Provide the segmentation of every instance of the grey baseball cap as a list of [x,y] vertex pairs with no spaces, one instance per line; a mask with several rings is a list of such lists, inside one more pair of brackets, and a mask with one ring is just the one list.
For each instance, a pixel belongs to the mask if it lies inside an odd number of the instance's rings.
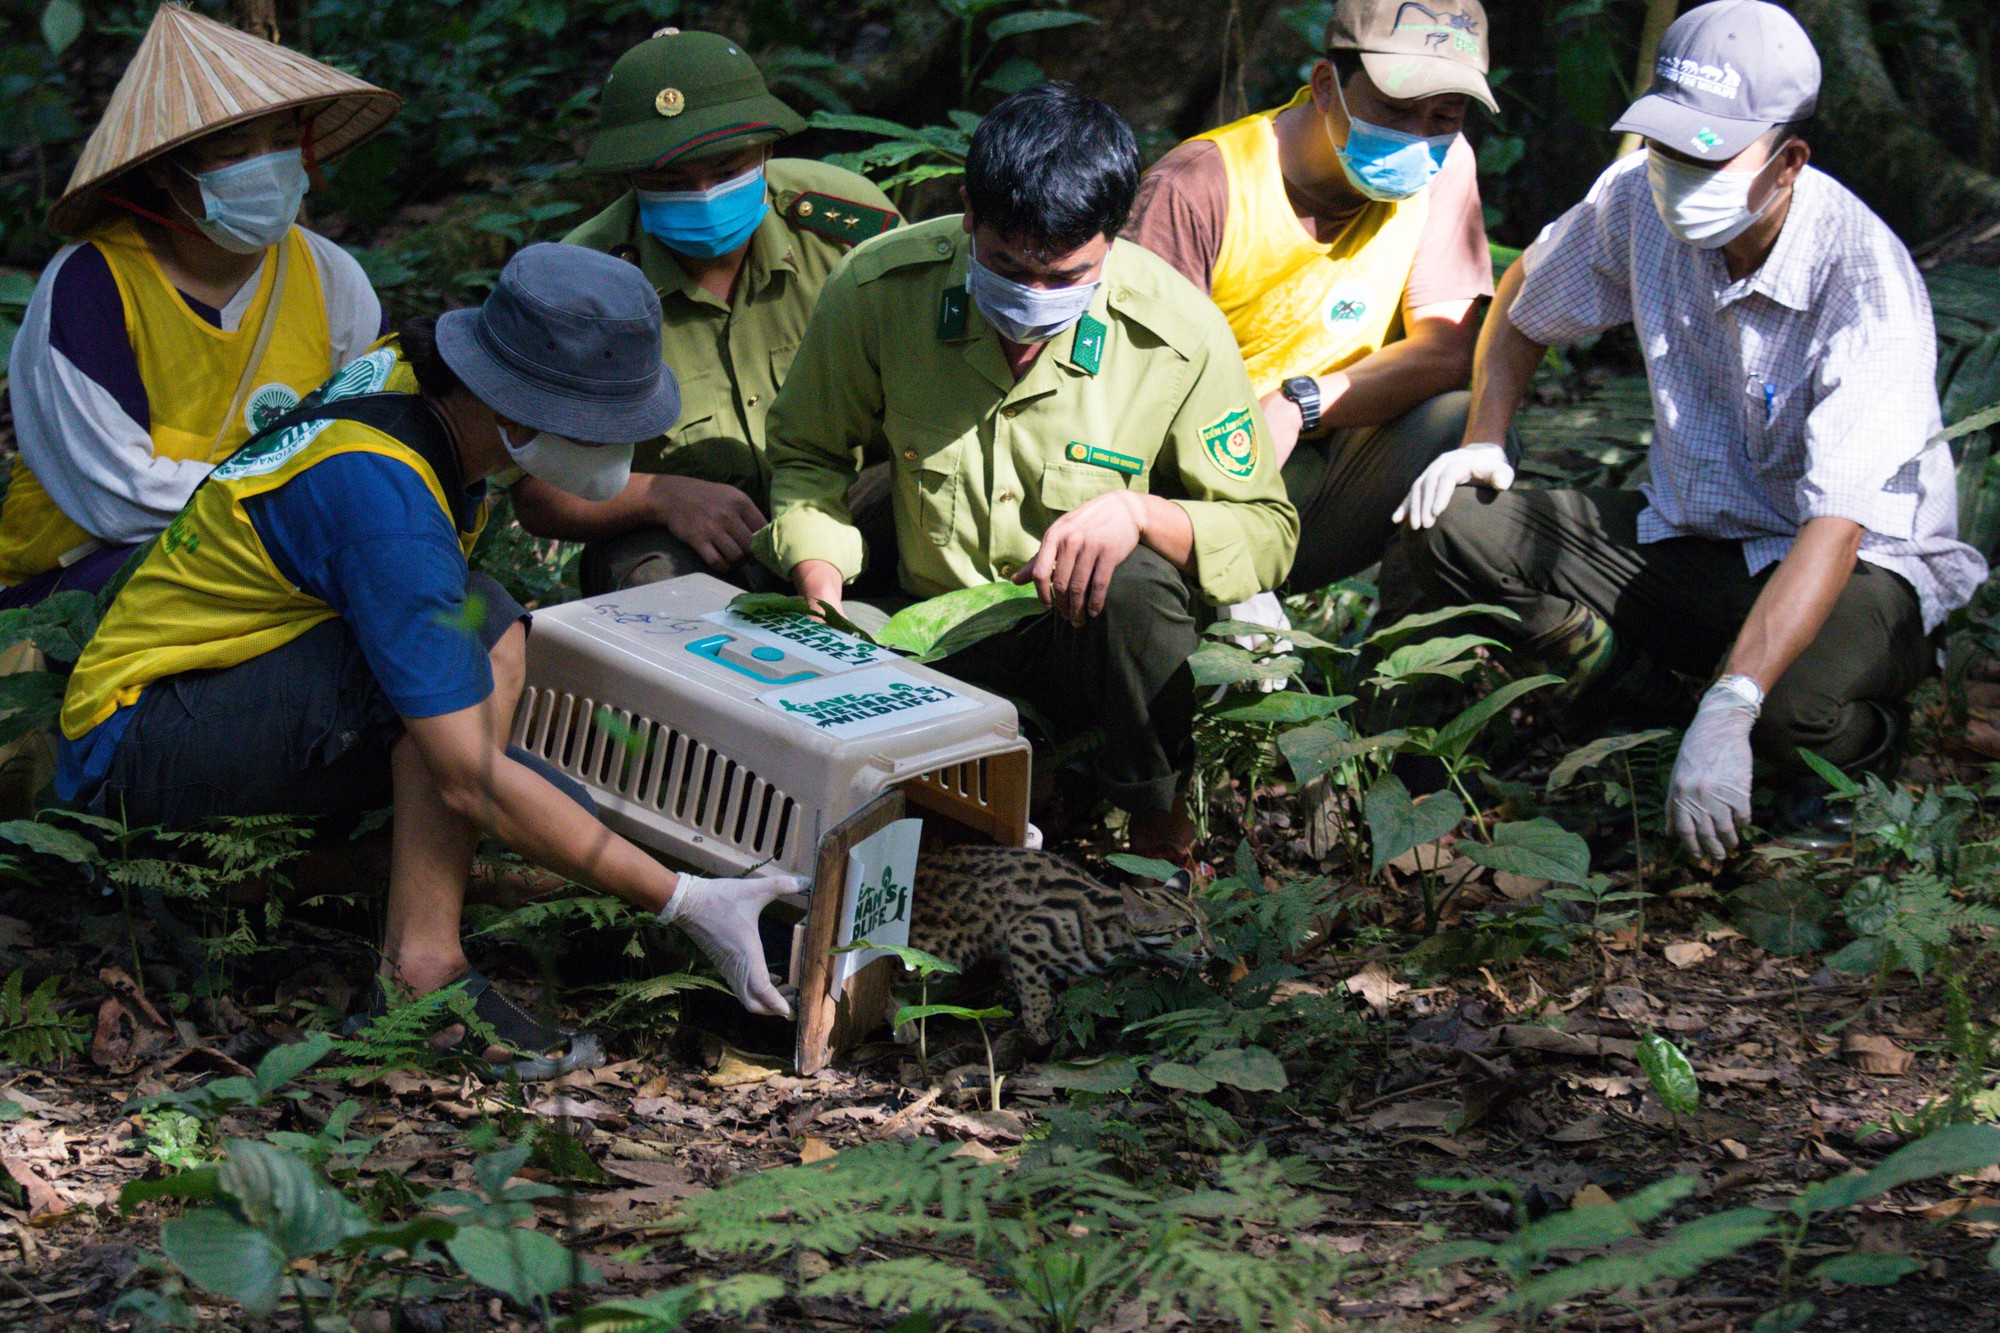
[[1662,36],[1652,87],[1611,128],[1631,132],[1703,161],[1720,163],[1729,160],[1770,129],[1813,114],[1822,77],[1819,57],[1804,29],[1787,10],[1763,0],[1712,0],[1681,15]]
[[501,271],[494,290],[479,308],[448,311],[437,320],[436,339],[440,355],[473,395],[497,413],[521,425],[583,443],[625,445],[652,439],[671,427],[681,412],[678,386],[661,355],[661,307],[652,286],[636,266],[601,252],[565,244],[537,243],[518,252]]

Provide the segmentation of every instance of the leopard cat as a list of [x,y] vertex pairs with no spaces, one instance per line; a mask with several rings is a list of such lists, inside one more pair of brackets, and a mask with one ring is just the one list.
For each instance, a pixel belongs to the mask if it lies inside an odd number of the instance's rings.
[[1060,857],[1037,850],[967,844],[921,855],[915,878],[909,944],[966,970],[981,962],[998,962],[1017,998],[1019,1019],[1036,1042],[1046,1045],[1053,1041],[1057,993],[1075,978],[1100,971],[1116,959],[1140,957],[1190,935],[1203,936],[1203,922],[1185,873],[1164,885],[1116,888],[1103,884]]

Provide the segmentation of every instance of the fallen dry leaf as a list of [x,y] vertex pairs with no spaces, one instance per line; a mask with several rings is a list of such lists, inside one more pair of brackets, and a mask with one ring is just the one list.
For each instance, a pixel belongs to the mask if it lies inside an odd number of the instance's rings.
[[1494,886],[1508,899],[1514,901],[1527,901],[1539,898],[1553,881],[1504,871],[1494,873]]
[[1663,951],[1664,958],[1677,969],[1687,969],[1715,957],[1715,950],[1699,940],[1687,940],[1669,944]]
[[715,1069],[708,1074],[705,1081],[711,1088],[726,1088],[762,1082],[782,1072],[783,1064],[765,1057],[751,1056],[725,1047]]
[[1360,971],[1346,979],[1344,984],[1349,992],[1359,996],[1372,1008],[1379,1012],[1385,1012],[1395,999],[1411,989],[1409,985],[1396,981],[1383,963],[1375,960],[1364,966]]
[[163,1019],[133,980],[120,968],[105,968],[98,975],[110,991],[99,1007],[91,1050],[92,1062],[116,1074],[128,1074],[178,1041],[177,1030]]
[[1610,1136],[1611,1131],[1608,1114],[1598,1112],[1551,1132],[1547,1136],[1551,1141],[1565,1143],[1593,1142]]
[[70,1210],[70,1202],[26,1160],[10,1154],[0,1154],[0,1166],[25,1192],[29,1206],[29,1217],[32,1224],[40,1225],[56,1221]]
[[1393,1104],[1377,1111],[1366,1120],[1367,1127],[1378,1131],[1400,1129],[1443,1129],[1459,1114],[1461,1108],[1458,1102],[1439,1099],[1419,1099]]
[[1570,1201],[1571,1208],[1579,1210],[1588,1208],[1616,1206],[1616,1202],[1610,1194],[1597,1184],[1588,1184],[1574,1194]]
[[836,1157],[836,1150],[821,1137],[808,1135],[802,1141],[800,1153],[801,1164],[810,1164]]
[[1880,1076],[1898,1076],[1907,1072],[1913,1060],[1913,1054],[1888,1038],[1874,1035],[1849,1032],[1842,1038],[1840,1047],[1843,1058],[1865,1073]]
[[625,1117],[607,1104],[600,1101],[563,1096],[553,1096],[540,1099],[530,1104],[529,1113],[539,1116],[613,1122],[623,1126]]

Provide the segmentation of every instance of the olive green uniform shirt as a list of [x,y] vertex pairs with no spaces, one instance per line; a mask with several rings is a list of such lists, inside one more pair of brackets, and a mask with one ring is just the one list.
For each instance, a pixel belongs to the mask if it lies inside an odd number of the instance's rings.
[[[565,241],[635,260],[662,300],[662,355],[679,382],[682,416],[667,435],[638,447],[634,471],[695,476],[762,494],[769,474],[764,455],[767,414],[786,376],[823,286],[856,241],[874,234],[897,217],[893,205],[875,185],[855,173],[807,159],[772,159],[765,168],[771,207],[755,232],[731,301],[726,304],[698,286],[667,248],[640,226],[636,193],[629,192],[565,237]],[[858,222],[842,201],[863,206]]]
[[966,296],[967,238],[956,215],[897,230],[860,246],[827,285],[767,425],[773,522],[756,537],[759,558],[782,575],[808,558],[829,561],[850,581],[862,570],[867,553],[842,499],[855,473],[854,453],[887,437],[902,587],[924,597],[1011,577],[1033,555],[1056,516],[1118,488],[1163,494],[1181,504],[1191,520],[1201,591],[1215,605],[1232,604],[1280,584],[1291,564],[1299,531],[1237,345],[1220,311],[1162,259],[1131,243],[1114,242],[1086,318],[1051,341],[1018,383],[1003,357],[999,337]]

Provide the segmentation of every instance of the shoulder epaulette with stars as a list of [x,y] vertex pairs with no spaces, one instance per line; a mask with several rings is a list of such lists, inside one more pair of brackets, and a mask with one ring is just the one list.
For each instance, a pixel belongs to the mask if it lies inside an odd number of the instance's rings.
[[848,246],[855,245],[896,227],[900,220],[895,212],[858,203],[820,192],[807,192],[800,195],[787,209],[786,216],[795,224]]

